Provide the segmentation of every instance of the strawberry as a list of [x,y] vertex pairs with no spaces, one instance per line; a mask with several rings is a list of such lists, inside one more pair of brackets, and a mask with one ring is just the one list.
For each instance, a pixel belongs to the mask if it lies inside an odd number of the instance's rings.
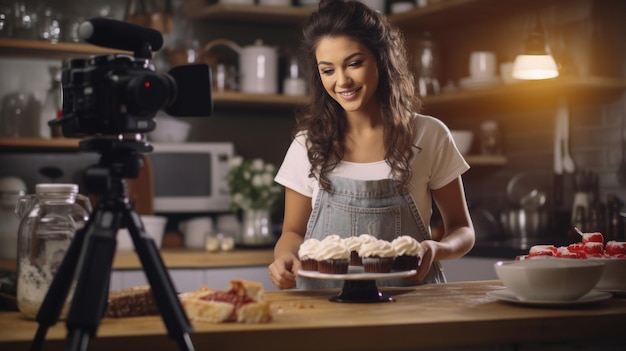
[[621,242],[613,241],[614,240],[607,242],[606,247],[606,254],[612,257],[616,256],[617,255],[626,255],[626,242]]
[[598,232],[593,232],[595,233],[584,233],[582,236],[582,243],[593,242],[595,242],[604,243],[604,239],[603,234]]

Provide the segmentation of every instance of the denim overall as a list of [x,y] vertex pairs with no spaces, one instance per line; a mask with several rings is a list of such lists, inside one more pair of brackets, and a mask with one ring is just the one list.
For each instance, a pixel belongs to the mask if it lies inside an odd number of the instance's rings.
[[[431,238],[430,233],[420,216],[412,197],[408,191],[399,193],[395,187],[397,181],[389,179],[365,181],[336,176],[329,176],[332,190],[330,192],[320,189],[308,223],[305,239],[314,238],[321,240],[328,235],[335,234],[344,237],[357,236],[363,234],[370,234],[382,239],[390,241],[401,235],[410,235],[421,241]],[[437,283],[446,282],[439,262],[434,262],[429,273],[419,284],[405,279],[381,280],[376,281],[378,286],[407,286],[426,283]],[[327,280],[299,277],[297,283],[297,288],[304,289],[318,289],[341,288],[343,284],[343,280]]]

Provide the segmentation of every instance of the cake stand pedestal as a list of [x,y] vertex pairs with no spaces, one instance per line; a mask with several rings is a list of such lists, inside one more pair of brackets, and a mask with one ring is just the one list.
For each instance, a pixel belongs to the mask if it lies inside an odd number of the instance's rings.
[[300,270],[298,274],[301,276],[316,279],[343,280],[344,282],[341,292],[337,295],[328,299],[333,302],[356,303],[365,303],[394,302],[393,298],[380,292],[375,281],[410,277],[416,274],[416,270],[404,271],[393,271],[389,273],[368,273],[364,272],[362,267],[350,266],[347,274],[330,274],[313,271],[308,271]]

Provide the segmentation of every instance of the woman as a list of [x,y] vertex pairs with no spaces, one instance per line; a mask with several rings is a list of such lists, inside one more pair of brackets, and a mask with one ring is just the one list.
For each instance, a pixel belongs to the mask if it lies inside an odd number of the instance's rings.
[[[274,250],[275,261],[269,267],[272,280],[277,287],[284,289],[296,287],[305,289],[339,287],[342,282],[308,279],[297,275],[300,265],[297,254],[300,244],[307,238],[321,239],[330,234],[338,234],[343,237],[367,233],[389,241],[400,235],[411,235],[421,242],[424,252],[416,275],[402,280],[380,282],[386,285],[409,285],[445,281],[438,260],[459,258],[474,246],[474,231],[466,204],[461,175],[470,168],[456,148],[447,127],[435,118],[414,113],[415,106],[419,106],[400,31],[389,23],[383,15],[370,9],[358,1],[322,1],[319,9],[311,15],[303,30],[302,56],[305,69],[309,69],[309,89],[312,102],[302,112],[294,132],[294,138],[275,180],[286,188],[283,230]],[[432,240],[429,227],[433,198],[441,214],[445,232],[440,241]]]

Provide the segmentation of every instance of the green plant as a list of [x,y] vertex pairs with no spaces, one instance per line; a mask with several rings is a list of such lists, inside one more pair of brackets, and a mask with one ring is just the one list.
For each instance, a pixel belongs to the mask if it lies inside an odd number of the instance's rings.
[[276,168],[272,163],[267,163],[263,160],[259,158],[249,160],[245,160],[239,156],[235,156],[230,161],[231,169],[227,177],[228,186],[231,199],[231,210],[236,212],[239,208],[244,210],[253,209],[271,209],[282,192],[282,188],[273,181],[276,172]]

